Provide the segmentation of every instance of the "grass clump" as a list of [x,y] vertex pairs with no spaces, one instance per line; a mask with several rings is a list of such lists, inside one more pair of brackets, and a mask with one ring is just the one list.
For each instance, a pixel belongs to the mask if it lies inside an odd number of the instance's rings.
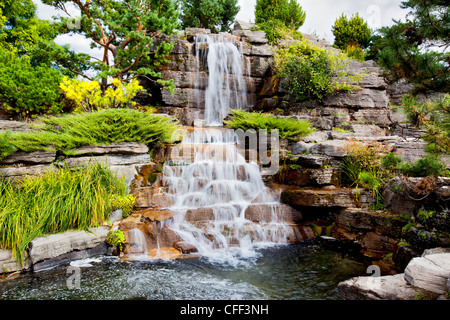
[[270,114],[258,112],[248,112],[241,110],[231,110],[230,120],[223,122],[229,127],[233,129],[241,129],[245,131],[250,130],[266,130],[270,132],[273,130],[279,130],[279,136],[283,139],[287,139],[293,141],[298,140],[299,137],[307,136],[316,130],[311,127],[311,123],[307,121],[302,121],[295,119],[277,117]]
[[12,250],[13,256],[23,263],[23,252],[34,238],[47,234],[52,234],[66,231],[70,229],[88,230],[88,228],[100,225],[107,219],[112,207],[111,201],[114,196],[124,196],[126,192],[126,185],[123,180],[116,177],[106,165],[100,164],[94,164],[74,169],[63,168],[50,170],[39,176],[29,176],[20,181],[14,183],[4,178],[0,179],[0,248]]
[[[28,152],[40,150],[52,150],[61,151],[67,155],[73,154],[73,150],[86,145],[92,145],[107,144],[117,142],[137,142],[146,144],[152,147],[161,142],[173,142],[179,139],[179,125],[169,117],[143,112],[131,109],[107,109],[88,113],[72,114],[59,117],[44,117],[40,119],[41,125],[35,125],[33,131],[15,133],[9,136],[0,135],[0,156],[0,160],[11,153],[12,147]],[[8,142],[1,142],[3,140]]]

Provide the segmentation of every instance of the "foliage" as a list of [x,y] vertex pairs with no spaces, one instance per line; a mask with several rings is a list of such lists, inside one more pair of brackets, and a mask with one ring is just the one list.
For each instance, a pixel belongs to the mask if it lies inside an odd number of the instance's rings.
[[123,251],[125,244],[125,237],[123,231],[119,230],[109,230],[109,231],[105,240],[108,244],[119,249],[121,251]]
[[394,81],[405,78],[415,85],[416,91],[433,91],[448,92],[450,88],[450,55],[448,51],[450,28],[450,8],[447,1],[439,0],[422,1],[416,0],[403,1],[401,7],[410,11],[405,22],[396,21],[391,27],[384,27],[378,30],[378,35],[373,45],[377,54],[377,62],[384,68],[386,75],[390,81]]
[[301,39],[302,35],[298,30],[304,23],[306,15],[301,6],[297,2],[296,0],[257,0],[255,7],[255,24],[258,26],[259,30],[265,31],[267,38],[271,44],[275,44],[277,40],[287,37],[291,37],[294,39]]
[[55,30],[51,24],[47,21],[38,19],[36,13],[36,4],[31,0],[5,0],[0,3],[0,46],[20,56],[26,55],[29,50],[40,41],[51,41],[55,38],[56,34]]
[[425,128],[426,132],[423,137],[429,144],[426,150],[434,154],[450,152],[450,95],[447,94],[436,101],[431,101],[423,103],[419,103],[414,95],[405,95],[402,99],[402,106],[409,121],[413,126]]
[[239,5],[237,4],[238,0],[181,0],[181,24],[183,28],[192,27],[203,28],[207,28],[216,33],[219,31],[225,32],[229,30],[230,25],[233,21],[240,9]]
[[119,210],[117,209],[122,209],[122,218],[125,218],[129,216],[132,212],[133,211],[136,198],[131,194],[130,195],[122,196],[117,196],[113,197],[111,201],[112,211]]
[[9,130],[5,132],[0,132],[0,159],[3,159],[7,157],[17,151],[17,147],[16,147],[9,142],[11,138],[12,133]]
[[73,154],[73,150],[82,146],[107,144],[115,142],[139,142],[153,146],[161,142],[173,142],[179,139],[179,125],[169,117],[141,112],[129,109],[107,109],[95,112],[67,115],[60,117],[44,117],[39,120],[44,124],[36,127],[32,132],[16,132],[9,139],[9,143],[18,149],[29,152],[39,150],[57,150],[69,155]]
[[132,100],[138,92],[144,89],[139,83],[138,79],[134,79],[129,83],[123,83],[118,79],[114,79],[110,82],[114,87],[108,87],[104,92],[102,91],[99,83],[95,81],[89,82],[75,79],[74,81],[64,76],[64,78],[60,85],[62,91],[68,99],[73,100],[76,106],[75,111],[91,111],[109,108],[125,107],[130,106],[135,106],[137,103]]
[[62,104],[60,101],[61,92],[59,88],[59,83],[62,78],[62,76],[58,70],[54,70],[43,65],[33,67],[27,57],[17,57],[14,52],[10,52],[0,47],[0,101],[7,112],[13,113],[21,116],[26,117],[39,113],[58,113],[62,111]]
[[87,230],[91,227],[100,225],[108,216],[111,210],[111,195],[117,195],[124,196],[126,189],[126,185],[122,179],[118,179],[105,165],[95,164],[74,169],[62,168],[54,170],[49,170],[40,176],[28,176],[16,183],[4,179],[0,181],[0,247],[11,249],[14,257],[23,262],[23,252],[34,238],[45,234],[62,232],[72,229]]
[[347,55],[348,57],[357,61],[365,61],[366,55],[363,49],[357,45],[353,44],[349,44],[345,47],[344,51]]
[[426,177],[431,175],[436,176],[440,176],[445,168],[445,165],[441,161],[437,155],[432,154],[428,154],[424,157],[419,159],[414,163],[408,162],[404,162],[399,164],[398,168],[400,172],[406,175],[416,177]]
[[284,139],[295,140],[300,137],[309,135],[309,134],[315,131],[311,128],[311,124],[307,121],[301,121],[289,118],[280,118],[269,114],[254,112],[248,112],[241,110],[231,110],[230,120],[224,121],[225,125],[233,129],[241,129],[245,131],[252,129],[255,130],[278,130],[280,137]]
[[336,20],[332,28],[332,31],[335,38],[334,46],[340,49],[345,50],[349,45],[358,47],[362,49],[367,48],[370,42],[371,35],[371,31],[366,22],[357,14],[353,15],[349,20],[346,15],[342,14],[342,16]]
[[[61,34],[78,34],[92,40],[91,47],[100,49],[102,53],[102,59],[87,59],[86,54],[75,54],[66,47],[57,47],[44,43],[33,53],[41,59],[47,57],[53,61],[59,66],[68,70],[74,75],[79,75],[89,80],[100,80],[101,89],[105,89],[112,84],[106,80],[111,77],[124,81],[143,76],[154,82],[164,86],[171,90],[175,87],[172,81],[163,81],[160,74],[156,69],[160,64],[166,62],[166,57],[171,51],[174,44],[156,39],[162,33],[170,35],[178,25],[178,13],[176,3],[172,0],[112,0],[108,1],[98,0],[42,0],[42,2],[56,7],[65,11],[70,18],[61,18],[58,26]],[[68,3],[73,5],[80,10],[79,26],[70,27],[74,19],[65,8]],[[95,76],[90,76],[93,72],[95,72]]]
[[321,100],[325,95],[333,93],[337,87],[342,87],[339,82],[339,78],[349,75],[344,70],[348,63],[348,59],[343,53],[335,53],[324,48],[316,46],[306,39],[303,40],[287,47],[279,46],[275,54],[275,67],[287,91],[293,96],[296,101]]

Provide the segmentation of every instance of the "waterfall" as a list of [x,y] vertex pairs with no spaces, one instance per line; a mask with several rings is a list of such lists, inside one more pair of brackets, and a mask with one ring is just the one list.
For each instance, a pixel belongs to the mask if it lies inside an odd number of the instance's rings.
[[[195,49],[196,53],[198,70],[202,70],[201,65],[206,64],[208,76],[208,82],[204,93],[205,97],[204,102],[206,124],[209,126],[222,126],[222,121],[228,114],[230,108],[237,109],[243,109],[247,107],[247,89],[244,77],[244,57],[234,42],[229,38],[224,35],[200,35],[195,38]],[[251,66],[248,62],[246,66]],[[197,103],[200,99],[198,96]]]
[[[183,240],[197,248],[199,254],[215,261],[238,264],[244,258],[258,256],[256,248],[274,244],[287,243],[289,233],[293,231],[285,221],[286,207],[280,204],[276,196],[270,193],[264,184],[258,164],[254,162],[248,162],[235,145],[239,143],[237,134],[233,130],[222,128],[196,128],[178,147],[178,152],[183,153],[186,158],[177,162],[166,163],[163,168],[163,181],[168,195],[172,196],[174,205],[168,209],[177,213],[170,223],[170,228],[179,234]],[[249,207],[258,214],[258,223],[250,220]]]

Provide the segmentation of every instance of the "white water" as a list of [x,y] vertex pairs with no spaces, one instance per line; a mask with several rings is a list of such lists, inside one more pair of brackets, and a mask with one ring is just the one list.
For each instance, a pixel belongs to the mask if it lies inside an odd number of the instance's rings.
[[[208,126],[222,126],[222,121],[229,113],[229,109],[243,109],[247,107],[247,101],[246,84],[243,76],[244,64],[244,56],[233,42],[229,38],[224,35],[200,35],[196,40],[196,52],[198,71],[202,63],[207,63],[208,80],[208,84],[205,91],[205,119]],[[250,67],[249,62],[246,66]]]
[[[238,152],[236,145],[238,139],[233,130],[217,128],[197,129],[179,145],[179,149],[184,151],[190,150],[185,160],[179,160],[177,164],[173,162],[165,165],[163,171],[166,193],[174,198],[174,205],[169,209],[178,213],[169,223],[169,227],[180,235],[183,240],[197,248],[199,254],[217,262],[225,262],[236,265],[242,262],[242,258],[258,257],[257,248],[287,242],[288,225],[279,219],[279,203],[277,197],[270,193],[263,182],[259,166],[255,162],[247,163],[245,157]],[[248,220],[245,216],[245,211],[252,202],[265,205],[271,207],[271,216],[264,221],[257,223]]]

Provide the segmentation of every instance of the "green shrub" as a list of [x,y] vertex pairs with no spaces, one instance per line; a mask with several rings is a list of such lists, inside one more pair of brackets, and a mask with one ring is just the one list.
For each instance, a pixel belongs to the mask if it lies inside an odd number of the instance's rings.
[[142,112],[130,109],[106,109],[94,112],[68,115],[60,117],[44,117],[39,120],[44,124],[37,127],[33,131],[16,133],[9,138],[9,143],[22,151],[51,150],[57,150],[69,155],[74,155],[73,150],[82,146],[107,144],[115,142],[138,142],[153,146],[159,142],[173,142],[179,139],[178,124],[169,117]]
[[346,53],[348,57],[357,61],[365,61],[366,57],[366,55],[363,49],[357,45],[352,44],[348,44],[345,48],[344,52]]
[[349,20],[346,15],[342,14],[342,16],[336,20],[332,28],[332,31],[335,38],[334,46],[340,49],[345,50],[348,45],[352,45],[357,46],[363,49],[369,45],[371,37],[371,31],[366,22],[357,14],[353,15]]
[[[333,93],[336,87],[344,88],[339,81],[340,77],[348,76],[347,72],[344,70],[348,63],[348,57],[341,53],[336,53],[317,46],[305,39],[287,47],[280,46],[275,53],[275,65],[278,77],[280,78],[283,85],[296,101],[300,102],[312,100],[321,100],[325,95]],[[349,90],[353,88],[348,87]]]
[[432,175],[434,176],[438,176],[442,175],[444,168],[445,170],[445,165],[441,161],[437,155],[429,154],[424,157],[418,160],[414,163],[408,162],[404,162],[398,165],[398,169],[404,174],[409,176],[418,177],[424,177]]
[[248,112],[241,110],[231,110],[230,119],[223,122],[232,129],[241,129],[245,131],[252,129],[255,130],[259,130],[264,129],[270,131],[275,129],[279,129],[279,136],[284,139],[296,140],[300,137],[309,135],[309,134],[315,131],[311,128],[311,124],[307,121],[300,121],[295,119],[285,118],[280,118],[269,114],[253,112]]
[[287,27],[282,21],[278,20],[270,20],[268,21],[262,22],[252,29],[254,31],[264,31],[267,38],[270,44],[275,45],[278,40],[285,39],[301,40],[304,37],[300,31]]
[[119,230],[110,230],[108,233],[105,241],[110,245],[119,249],[119,251],[123,251],[125,244],[125,237],[123,231]]
[[90,227],[101,225],[107,219],[111,209],[111,198],[115,195],[124,197],[126,190],[126,185],[123,180],[116,177],[106,165],[95,164],[73,169],[63,168],[48,171],[39,176],[29,176],[22,180],[14,183],[5,179],[0,180],[0,248],[11,249],[15,258],[23,262],[23,252],[34,238],[42,235],[62,232],[72,229],[86,230]]
[[27,57],[18,57],[12,52],[10,52],[0,47],[0,101],[7,112],[24,117],[29,117],[35,114],[41,114],[45,113],[52,114],[60,113],[64,105],[60,102],[61,92],[59,86],[62,76],[60,71],[52,69],[47,66],[32,66]]
[[17,147],[10,143],[11,138],[12,134],[9,130],[3,133],[0,132],[0,160],[5,158],[17,151]]
[[129,216],[132,212],[133,211],[136,198],[133,195],[129,194],[131,195],[113,197],[112,200],[111,207],[112,205],[112,211],[119,210],[117,209],[122,209],[122,218],[125,218]]

